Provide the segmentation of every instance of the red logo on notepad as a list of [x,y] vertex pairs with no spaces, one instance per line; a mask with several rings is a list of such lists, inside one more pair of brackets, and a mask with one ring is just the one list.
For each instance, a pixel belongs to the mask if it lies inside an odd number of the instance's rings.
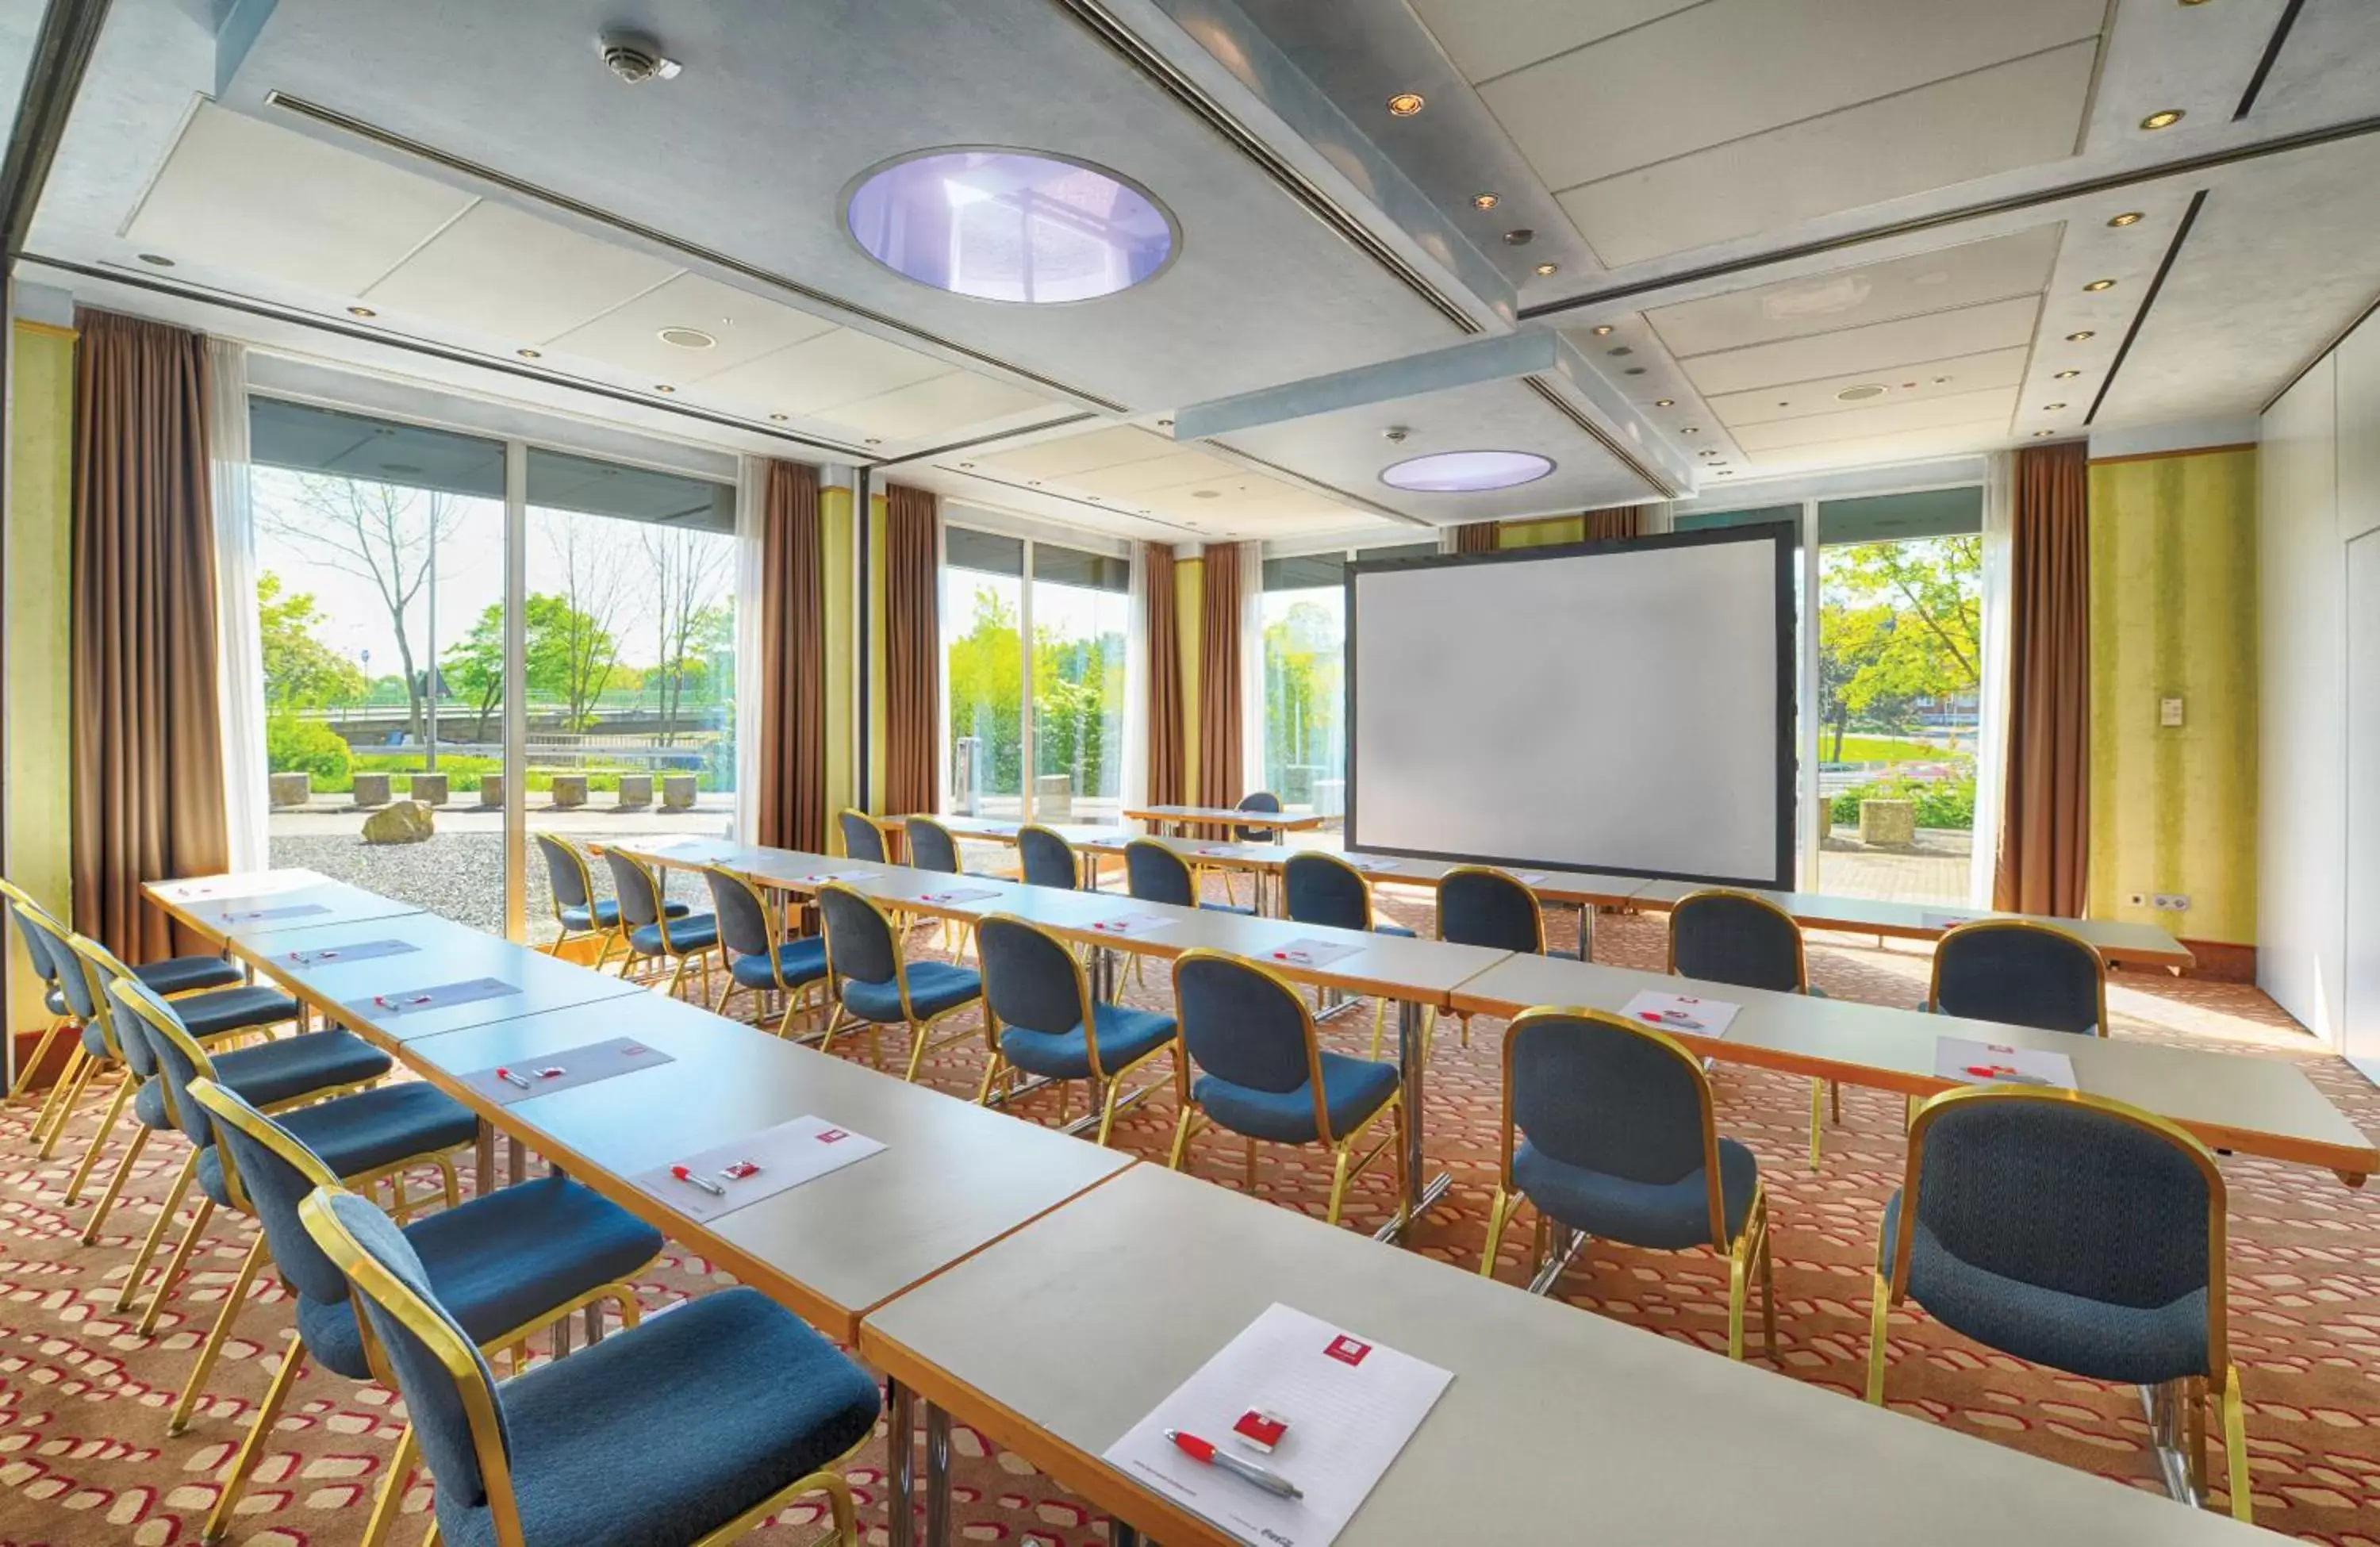
[[1342,1334],[1334,1338],[1325,1350],[1327,1356],[1351,1366],[1358,1366],[1371,1351],[1371,1346],[1349,1336]]
[[847,1131],[831,1128],[820,1132],[817,1136],[817,1141],[826,1144],[836,1142],[848,1137]]

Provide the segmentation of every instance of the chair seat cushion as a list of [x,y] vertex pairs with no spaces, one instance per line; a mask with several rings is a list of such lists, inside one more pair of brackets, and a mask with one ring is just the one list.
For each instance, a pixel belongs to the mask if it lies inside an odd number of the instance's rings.
[[[905,965],[911,1011],[921,1021],[980,997],[982,981],[977,970],[935,961],[917,961]],[[904,1018],[898,984],[891,981],[873,983],[846,979],[842,990],[843,1004],[856,1017],[879,1023],[900,1023]]]
[[[827,970],[823,938],[810,936],[782,942],[776,952],[777,971],[786,985],[799,987],[825,977]],[[778,984],[778,977],[772,974],[769,959],[758,955],[737,956],[730,965],[730,973],[737,982],[755,989],[774,989]]]
[[344,1029],[334,1029],[228,1051],[212,1056],[217,1079],[253,1104],[261,1107],[318,1091],[377,1078],[390,1072],[392,1059]]
[[[522,1533],[527,1541],[586,1547],[674,1547],[697,1540],[844,1455],[872,1432],[880,1407],[874,1381],[817,1333],[751,1288],[735,1288],[708,1295],[563,1359],[538,1367],[501,1387]],[[493,1547],[492,1513],[452,1499],[441,1490],[437,1515],[450,1547]]]
[[132,1106],[137,1119],[150,1128],[162,1131],[174,1127],[164,1106],[163,1083],[151,1078],[135,1092]]
[[[1192,1086],[1192,1099],[1218,1125],[1237,1133],[1277,1142],[1305,1143],[1318,1141],[1310,1081],[1281,1093],[1232,1084],[1212,1075],[1202,1075]],[[1368,1060],[1325,1051],[1318,1055],[1333,1139],[1344,1138],[1371,1118],[1398,1090],[1399,1069],[1392,1062]]]
[[[688,955],[715,946],[718,942],[718,925],[713,914],[686,916],[669,926],[669,944],[679,955]],[[650,956],[664,955],[660,924],[649,924],[631,932],[628,938],[632,950],[638,955]]]
[[235,1030],[270,1025],[296,1018],[299,1011],[296,999],[264,984],[213,991],[174,1002],[172,1006],[192,1036],[201,1041]]
[[243,985],[244,976],[237,965],[216,956],[190,956],[164,959],[135,967],[134,974],[142,983],[164,996],[203,990]]
[[[1636,1248],[1674,1250],[1712,1245],[1706,1177],[1702,1167],[1668,1184],[1642,1182],[1584,1168],[1551,1158],[1524,1139],[1515,1145],[1512,1172],[1520,1189],[1547,1216],[1586,1234]],[[1744,1226],[1759,1180],[1757,1161],[1743,1144],[1722,1137],[1718,1141],[1722,1198],[1730,1243]]]
[[84,1053],[91,1058],[105,1060],[112,1057],[102,1025],[96,1018],[81,1024],[79,1039]]
[[45,991],[42,1003],[47,1011],[54,1016],[64,1017],[68,1013],[66,1001],[61,990],[55,985]]
[[429,1084],[411,1081],[382,1086],[279,1115],[275,1120],[344,1179],[363,1175],[412,1156],[442,1152],[473,1143],[478,1134],[478,1119],[468,1109]]
[[[617,927],[620,916],[617,900],[604,899],[594,902],[591,907],[565,905],[558,909],[559,918],[566,928],[574,932],[597,928],[608,930]],[[687,916],[691,910],[689,905],[677,901],[670,901],[663,904],[665,917],[674,920]]]
[[[1171,1015],[1101,1002],[1092,1007],[1102,1068],[1111,1076],[1175,1038],[1177,1022]],[[1065,1032],[1048,1032],[1015,1027],[1002,1028],[1000,1049],[1010,1063],[1027,1073],[1059,1078],[1085,1078],[1093,1073],[1084,1029],[1079,1024]]]
[[1373,933],[1407,938],[1415,938],[1415,931],[1391,922],[1377,922],[1373,927]]
[[[2011,1356],[2091,1379],[2131,1384],[2150,1384],[2209,1373],[2207,1293],[2202,1288],[2162,1307],[2138,1308],[2100,1301],[2004,1276],[1951,1255],[1922,1220],[1913,1229],[1907,1295],[1931,1315],[1961,1334]],[[1901,1195],[1897,1191],[1887,1204],[1879,1249],[1879,1268],[1888,1271],[1898,1235]]]

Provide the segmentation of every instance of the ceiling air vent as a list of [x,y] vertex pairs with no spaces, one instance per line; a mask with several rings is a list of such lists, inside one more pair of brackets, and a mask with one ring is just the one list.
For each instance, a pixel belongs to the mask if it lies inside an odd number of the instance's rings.
[[607,68],[624,82],[634,85],[653,79],[669,79],[679,74],[681,66],[663,55],[655,40],[638,35],[614,34],[598,37],[597,49]]
[[1884,395],[1888,389],[1883,384],[1861,384],[1843,389],[1836,395],[1840,402],[1859,402],[1868,400]]

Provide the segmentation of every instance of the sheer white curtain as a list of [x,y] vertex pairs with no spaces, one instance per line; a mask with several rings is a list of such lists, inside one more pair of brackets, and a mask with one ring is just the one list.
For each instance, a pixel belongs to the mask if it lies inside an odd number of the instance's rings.
[[1261,542],[1251,541],[1238,544],[1241,584],[1240,607],[1240,658],[1244,793],[1266,788],[1266,727],[1263,620],[1263,557]]
[[1147,805],[1148,794],[1149,718],[1148,705],[1149,663],[1148,577],[1143,543],[1132,542],[1128,554],[1128,608],[1120,793],[1123,810]]
[[257,588],[258,573],[250,483],[247,347],[234,340],[209,340],[209,401],[212,494],[217,590],[218,693],[230,866],[233,871],[261,870],[269,867],[269,774],[264,711],[264,677]]
[[1641,535],[1658,535],[1674,530],[1674,511],[1672,504],[1667,501],[1656,501],[1642,506],[1645,513]]
[[1986,458],[1981,551],[1981,668],[1976,768],[1977,780],[1970,879],[1970,905],[1987,908],[1992,903],[2002,813],[2010,702],[2009,681],[2010,644],[2010,591],[2012,519],[2012,456],[2001,451]]
[[735,771],[736,788],[731,835],[744,845],[757,842],[760,754],[766,717],[762,711],[760,597],[765,584],[764,563],[768,459],[746,455],[739,457],[735,529],[735,549],[734,724],[735,727]]

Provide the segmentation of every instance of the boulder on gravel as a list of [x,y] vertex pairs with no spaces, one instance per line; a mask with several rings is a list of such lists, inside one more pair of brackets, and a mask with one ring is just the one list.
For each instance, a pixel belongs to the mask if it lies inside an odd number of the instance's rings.
[[431,808],[423,801],[407,799],[396,801],[370,814],[363,825],[363,839],[368,844],[408,844],[425,841],[433,835],[434,828]]

